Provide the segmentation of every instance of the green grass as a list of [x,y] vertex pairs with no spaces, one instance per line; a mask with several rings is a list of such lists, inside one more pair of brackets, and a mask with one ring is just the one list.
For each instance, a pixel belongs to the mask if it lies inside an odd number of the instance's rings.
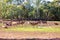
[[0,27],[4,24],[0,23]]
[[3,29],[5,28],[1,29],[0,28],[0,32],[1,30],[4,31],[19,31],[17,32],[24,31],[28,31],[32,32],[36,31],[43,32],[60,32],[60,27],[48,27],[40,26],[40,28],[37,28],[37,26],[33,28],[33,26],[29,25],[25,26],[27,25],[22,26],[20,25],[16,25],[18,26],[7,28],[9,29]]

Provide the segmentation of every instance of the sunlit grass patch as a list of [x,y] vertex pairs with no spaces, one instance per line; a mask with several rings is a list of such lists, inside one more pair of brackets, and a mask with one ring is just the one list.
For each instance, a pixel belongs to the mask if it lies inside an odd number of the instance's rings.
[[19,26],[12,27],[7,29],[3,29],[3,31],[19,31],[17,32],[24,31],[28,31],[32,32],[36,31],[43,32],[60,32],[60,28],[58,27],[48,27],[40,26],[39,29],[36,25],[36,27],[30,26],[26,27],[18,25]]

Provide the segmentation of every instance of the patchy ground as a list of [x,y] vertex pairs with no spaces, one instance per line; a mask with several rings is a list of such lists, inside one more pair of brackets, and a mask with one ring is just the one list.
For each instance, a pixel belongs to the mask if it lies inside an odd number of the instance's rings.
[[[9,30],[7,29],[7,31],[6,30],[4,31],[4,30],[0,30],[0,38],[2,38],[2,39],[33,39],[33,38],[38,38],[38,39],[53,39],[54,40],[56,38],[56,40],[58,39],[58,40],[60,40],[60,31],[58,31],[59,29],[57,29],[55,30],[55,29],[49,29],[49,28],[48,29],[45,29],[44,28],[40,30],[39,28],[39,31],[37,29],[34,29],[34,32],[33,29],[29,28],[28,30],[24,31],[25,30],[25,28],[21,30],[21,29],[18,30],[18,29],[15,30],[15,29],[13,30],[13,27],[12,30]],[[29,29],[30,29],[30,30]],[[17,30],[17,31],[16,30]],[[53,30],[54,30],[54,31]],[[56,32],[55,31],[56,31]],[[58,38],[59,38],[59,39]]]
[[[25,23],[22,25],[21,24],[13,25],[13,26],[11,26],[7,29],[6,30],[4,28],[2,28],[2,31],[0,27],[0,38],[6,38],[6,39],[25,39],[25,38],[40,38],[40,39],[53,39],[53,38],[60,38],[60,22],[59,21],[47,21],[47,24],[46,23],[43,23],[42,22],[34,26],[34,25],[29,24],[28,21],[25,21]],[[24,28],[24,27],[33,27],[33,28],[29,28],[29,29],[28,28]],[[19,27],[23,27],[23,28],[19,28]],[[16,23],[16,21],[13,22]],[[18,27],[18,28],[15,28],[15,27]],[[45,28],[42,28],[42,27],[45,27]],[[35,26],[36,28],[34,28]],[[39,28],[37,29],[37,27]],[[23,31],[26,30],[26,31]],[[17,25],[19,25],[17,26]],[[18,26],[20,26],[18,27]],[[51,27],[49,28],[49,27]],[[58,23],[58,24],[57,23]],[[4,31],[5,30],[5,31]],[[7,31],[6,30],[7,30]],[[17,31],[16,31],[17,30]],[[60,40],[60,39],[59,39]]]
[[34,38],[47,39],[51,39],[56,38],[60,38],[60,31],[59,33],[49,32],[37,32],[39,31],[35,32],[10,32],[0,31],[0,35],[1,33],[0,38],[13,39],[19,39],[30,38]]

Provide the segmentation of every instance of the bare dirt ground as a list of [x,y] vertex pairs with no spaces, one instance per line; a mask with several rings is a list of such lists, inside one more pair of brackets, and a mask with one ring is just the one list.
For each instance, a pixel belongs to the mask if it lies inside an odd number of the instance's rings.
[[50,33],[46,32],[10,32],[0,31],[0,38],[9,39],[20,39],[31,38],[32,39],[33,38],[46,39],[51,39],[56,38],[60,38],[60,31],[59,33],[49,32]]
[[[57,40],[60,40],[60,35],[60,32],[55,33],[53,32],[37,32],[39,31],[35,32],[13,32],[15,31],[10,32],[0,31],[0,38],[7,39],[20,39],[31,38],[32,39],[33,38],[46,39],[53,39],[54,40],[53,38],[59,38],[59,39],[55,39]],[[58,26],[53,23],[58,23],[60,28],[60,22],[50,21],[48,21],[47,24],[42,24],[42,23],[39,25],[49,26],[53,26],[51,25],[56,26]]]

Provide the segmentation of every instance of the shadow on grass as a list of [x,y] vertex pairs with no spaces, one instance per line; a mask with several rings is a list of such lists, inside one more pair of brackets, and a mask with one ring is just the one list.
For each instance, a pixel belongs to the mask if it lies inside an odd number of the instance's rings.
[[60,38],[56,38],[50,39],[41,39],[37,38],[27,39],[6,39],[0,38],[0,40],[60,40]]

